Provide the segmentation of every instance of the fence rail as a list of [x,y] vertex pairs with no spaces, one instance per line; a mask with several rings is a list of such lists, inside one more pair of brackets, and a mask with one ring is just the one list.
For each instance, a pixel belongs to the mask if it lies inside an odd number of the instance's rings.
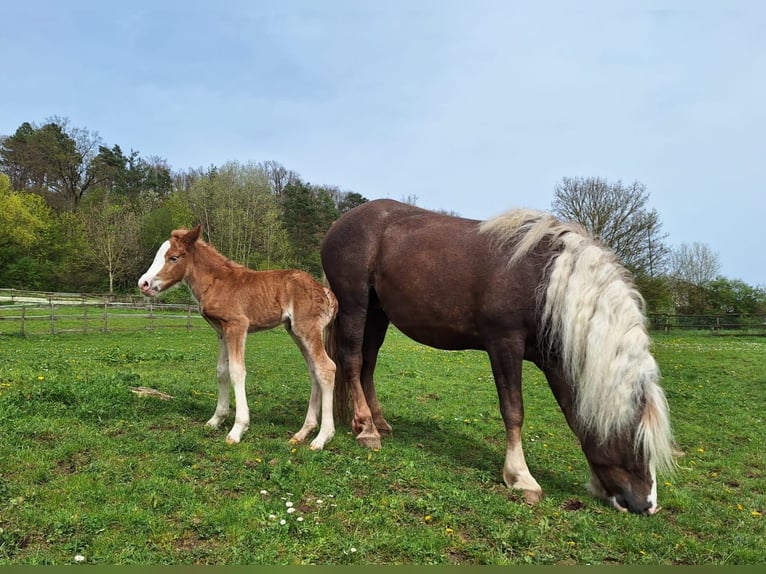
[[[159,302],[155,299],[138,295],[106,295],[26,291],[10,289],[0,289],[0,335],[21,334],[53,334],[69,332],[100,332],[154,330],[165,327],[190,329],[206,324],[200,315],[196,303],[171,304]],[[749,334],[766,335],[766,315],[742,314],[685,316],[669,314],[650,314],[648,318],[650,329],[657,332],[686,331],[706,331],[716,335],[729,334]]]
[[752,314],[692,315],[650,314],[648,317],[651,330],[668,332],[677,330],[696,331],[708,331],[714,334],[753,334],[766,335],[766,315]]
[[77,332],[81,333],[148,330],[153,331],[160,327],[183,328],[190,329],[204,323],[196,304],[166,304],[149,297],[40,292],[0,289],[0,335],[19,334],[23,335]]

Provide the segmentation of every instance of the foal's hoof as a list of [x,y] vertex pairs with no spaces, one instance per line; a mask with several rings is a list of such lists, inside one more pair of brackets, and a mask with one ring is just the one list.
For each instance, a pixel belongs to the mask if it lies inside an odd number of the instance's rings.
[[226,444],[232,445],[237,444],[241,441],[238,440],[231,436],[227,436],[226,439]]

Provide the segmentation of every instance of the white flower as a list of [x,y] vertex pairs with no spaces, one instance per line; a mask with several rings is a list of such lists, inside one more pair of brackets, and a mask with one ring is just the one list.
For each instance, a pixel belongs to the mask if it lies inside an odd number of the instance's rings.
[[81,554],[78,554],[74,556],[74,561],[78,563],[82,563],[86,561],[86,557],[85,556]]
[[268,493],[268,491],[264,489],[260,491],[260,494],[263,495],[267,495]]
[[304,520],[305,519],[301,516],[300,516],[295,519],[299,522],[303,522]]
[[284,525],[286,524],[286,520],[285,519],[281,519],[279,522],[280,525]]
[[351,547],[350,550],[351,553],[356,553],[357,551],[358,550],[354,547]]
[[288,500],[285,504],[287,508],[289,508],[293,507],[293,502],[289,501]]
[[274,520],[276,519],[276,515],[272,514],[269,515],[269,520]]
[[287,513],[290,514],[294,513],[296,510],[297,509],[291,507],[287,509]]
[[321,499],[317,499],[316,502],[316,504],[320,504],[320,506],[323,502],[323,500]]

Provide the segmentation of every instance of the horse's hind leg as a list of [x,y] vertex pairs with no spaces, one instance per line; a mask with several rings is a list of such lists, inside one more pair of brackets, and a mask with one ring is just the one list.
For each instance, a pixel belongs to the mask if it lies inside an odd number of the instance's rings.
[[381,408],[377,398],[374,382],[374,372],[376,367],[379,351],[384,341],[389,323],[389,319],[381,309],[371,306],[368,310],[362,353],[363,359],[361,375],[361,382],[365,397],[369,406],[375,427],[381,435],[392,435],[392,428],[383,416]]
[[505,342],[496,342],[489,351],[490,359],[499,399],[501,413],[506,429],[506,453],[503,471],[503,479],[507,486],[522,492],[527,503],[534,504],[542,498],[542,489],[530,472],[526,463],[522,446],[521,431],[524,415],[521,385],[522,369],[523,343],[515,346]]
[[226,341],[222,334],[218,334],[219,349],[216,372],[217,373],[218,393],[217,405],[213,416],[205,424],[213,428],[218,428],[221,423],[228,414],[230,406],[230,398],[229,394],[230,390],[229,359]]
[[319,324],[311,326],[305,333],[301,325],[293,324],[289,331],[302,353],[307,364],[312,384],[310,400],[305,420],[303,426],[291,439],[291,443],[300,443],[305,441],[310,433],[317,427],[320,407],[321,407],[321,424],[319,433],[310,444],[311,450],[321,450],[324,446],[335,434],[333,411],[333,397],[335,373],[336,368],[334,363],[327,354],[322,339],[322,329]]

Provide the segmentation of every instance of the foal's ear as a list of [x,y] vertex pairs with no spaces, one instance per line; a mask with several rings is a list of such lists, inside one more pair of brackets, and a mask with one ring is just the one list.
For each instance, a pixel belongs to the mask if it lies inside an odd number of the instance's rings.
[[198,224],[195,228],[186,233],[187,234],[183,237],[183,241],[188,247],[194,243],[199,239],[201,232],[202,225]]

